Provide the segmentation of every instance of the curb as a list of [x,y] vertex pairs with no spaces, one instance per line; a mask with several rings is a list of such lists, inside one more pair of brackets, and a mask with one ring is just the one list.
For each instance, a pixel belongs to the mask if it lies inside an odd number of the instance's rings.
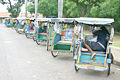
[[109,47],[114,48],[120,50],[120,48],[119,47],[111,46]]
[[120,53],[120,48],[112,46],[110,46],[112,50],[113,49],[118,52],[115,54],[113,54],[114,58],[115,58],[113,64],[120,67],[120,61],[119,57],[120,59],[119,55],[120,57],[119,51]]
[[115,60],[114,60],[113,64],[120,67],[120,62]]

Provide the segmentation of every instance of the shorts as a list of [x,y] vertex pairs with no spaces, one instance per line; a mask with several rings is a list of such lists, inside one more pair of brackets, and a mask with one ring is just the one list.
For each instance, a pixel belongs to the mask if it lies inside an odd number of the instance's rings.
[[[86,39],[85,43],[94,51],[105,51],[105,50],[98,42],[88,41]],[[84,45],[84,47],[85,47],[85,46]]]

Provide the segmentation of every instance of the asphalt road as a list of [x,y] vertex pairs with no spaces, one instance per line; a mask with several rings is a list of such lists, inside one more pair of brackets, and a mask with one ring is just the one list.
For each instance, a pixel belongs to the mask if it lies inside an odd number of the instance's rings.
[[32,39],[28,39],[24,36],[26,35],[16,33],[16,31],[10,28],[5,27],[5,25],[4,24],[0,24],[0,80],[120,80],[120,67],[113,65],[112,65],[111,69],[111,73],[109,77],[105,76],[107,75],[107,72],[103,72],[88,70],[79,70],[79,72],[75,72],[73,64],[74,64],[74,60],[73,59],[72,54],[60,54],[58,57],[54,58],[51,55],[50,51],[46,51],[46,46],[41,45],[37,45]]

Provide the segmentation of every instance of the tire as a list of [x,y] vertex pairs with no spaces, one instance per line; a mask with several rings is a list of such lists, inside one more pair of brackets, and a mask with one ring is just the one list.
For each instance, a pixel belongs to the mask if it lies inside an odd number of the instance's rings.
[[[78,72],[79,70],[80,69],[75,66],[75,71]],[[77,62],[77,60],[75,60],[75,65]]]
[[36,42],[39,46],[40,44],[40,39],[36,39]]
[[15,31],[19,34],[20,34],[18,30]]
[[36,36],[33,36],[33,41],[36,41]]
[[19,34],[19,33],[18,29],[16,32]]
[[16,31],[20,34],[22,34],[22,32],[20,31]]
[[16,33],[17,31],[17,29],[15,28]]
[[49,40],[47,40],[47,52],[49,49]]
[[78,55],[79,47],[80,46],[76,46],[74,49],[74,55]]
[[[110,69],[112,61],[111,63],[108,63],[108,67],[107,76],[111,75],[110,74]],[[109,51],[108,58],[112,60],[113,62],[112,57],[111,54],[112,56],[111,52],[111,48],[109,48]]]
[[75,54],[75,43],[73,46],[73,58]]
[[[58,53],[59,52],[54,53],[52,50],[51,53],[54,58],[57,57]],[[57,54],[56,55],[56,53],[57,53]]]
[[[114,58],[112,52],[111,54],[111,61],[112,65],[114,62]],[[107,58],[109,58],[109,54],[108,53]]]
[[112,52],[111,54],[111,61],[112,59],[111,63],[113,64],[114,62],[114,58]]
[[26,38],[30,38],[29,37],[28,35],[30,34],[26,33],[25,34]]
[[[78,49],[73,52],[75,52],[74,55],[78,55],[79,48],[78,45],[76,49]],[[75,71],[78,72],[79,70],[80,69],[75,66]],[[75,60],[75,64],[77,64],[77,60]]]
[[110,74],[110,69],[111,65],[112,64],[108,63],[108,69],[107,76],[111,75]]

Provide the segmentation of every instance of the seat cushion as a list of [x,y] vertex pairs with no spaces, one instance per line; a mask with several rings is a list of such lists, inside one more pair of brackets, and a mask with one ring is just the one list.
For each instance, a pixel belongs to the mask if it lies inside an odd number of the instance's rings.
[[29,31],[34,31],[34,29],[30,29]]
[[[97,54],[96,55],[106,56],[106,52],[102,51],[93,51]],[[82,54],[87,54],[91,55],[91,52],[89,51],[87,52],[82,52]]]
[[47,35],[47,33],[39,33],[39,35]]
[[73,44],[72,43],[72,41],[66,41],[60,40],[62,41],[57,42],[57,44],[69,45]]

